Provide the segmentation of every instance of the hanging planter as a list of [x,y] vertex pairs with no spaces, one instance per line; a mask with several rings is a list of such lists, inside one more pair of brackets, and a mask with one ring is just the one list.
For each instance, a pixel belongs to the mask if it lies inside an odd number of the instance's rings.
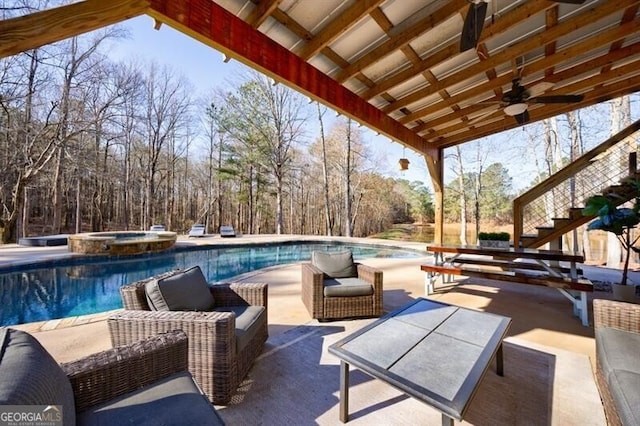
[[399,168],[401,171],[405,171],[408,170],[410,161],[406,158],[401,158],[399,161]]

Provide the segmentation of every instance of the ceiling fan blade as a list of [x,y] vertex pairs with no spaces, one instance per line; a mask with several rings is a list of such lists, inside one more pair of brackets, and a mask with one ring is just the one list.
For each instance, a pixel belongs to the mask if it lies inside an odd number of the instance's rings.
[[534,85],[529,89],[528,90],[528,94],[530,98],[534,98],[552,88],[555,84],[550,82],[546,82],[544,81]]
[[575,103],[580,102],[584,99],[584,95],[551,95],[547,96],[539,96],[534,98],[530,98],[527,102],[534,103]]
[[497,105],[475,117],[467,122],[468,125],[473,125],[483,120],[496,112],[500,110],[500,109],[499,105]]
[[526,109],[523,113],[519,114],[513,116],[514,118],[518,123],[519,124],[526,124],[530,119],[529,113]]
[[483,28],[487,10],[487,4],[484,0],[479,2],[470,4],[465,19],[461,35],[460,52],[475,48],[477,45],[481,32]]

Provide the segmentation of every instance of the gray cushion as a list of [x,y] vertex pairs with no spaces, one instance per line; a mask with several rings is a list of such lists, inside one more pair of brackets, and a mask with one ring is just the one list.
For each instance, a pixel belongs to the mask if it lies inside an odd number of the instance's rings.
[[63,424],[75,424],[75,407],[73,390],[68,378],[59,365],[34,337],[23,331],[8,328],[0,329],[0,405],[62,405]]
[[353,261],[352,252],[350,251],[344,251],[331,253],[315,251],[313,251],[311,260],[312,264],[319,269],[330,278],[340,278],[357,277],[357,268]]
[[374,294],[373,286],[366,282],[358,278],[341,278],[337,279],[324,279],[324,297],[338,297],[361,296],[368,296]]
[[78,425],[189,425],[223,425],[223,422],[212,405],[200,391],[189,373],[183,372],[175,374],[136,391],[123,395],[104,404],[100,404],[78,414]]
[[213,310],[220,312],[233,312],[236,317],[235,325],[236,347],[237,353],[240,353],[254,337],[260,329],[262,325],[266,324],[267,320],[267,316],[266,309],[261,306],[234,306],[230,307],[218,307]]
[[[608,380],[609,387],[616,406],[616,410],[621,420],[623,425],[640,425],[640,373],[621,370],[616,369],[610,373]],[[638,359],[638,352],[636,352],[636,359]]]
[[215,301],[210,291],[206,280],[199,266],[197,266],[181,271],[177,271],[170,275],[151,280],[145,284],[145,291],[150,309],[160,311],[208,311],[212,309]]
[[606,379],[608,379],[610,373],[615,370],[622,370],[634,372],[640,374],[640,334],[607,327],[602,327],[595,330],[596,344],[596,356]]

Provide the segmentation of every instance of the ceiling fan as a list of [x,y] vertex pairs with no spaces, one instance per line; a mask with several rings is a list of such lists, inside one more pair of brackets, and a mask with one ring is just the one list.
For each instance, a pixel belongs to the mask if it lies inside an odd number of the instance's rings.
[[[488,4],[490,0],[468,0],[470,4],[465,18],[460,41],[460,53],[476,47],[484,25]],[[576,4],[582,4],[587,0],[554,0],[559,3]]]
[[[520,84],[521,78],[517,77],[512,80],[512,86],[510,90],[503,95],[499,103],[504,106],[502,108],[506,115],[511,116],[520,124],[526,124],[530,119],[528,108],[528,104],[566,103],[576,103],[580,102],[584,99],[584,95],[557,95],[539,96],[555,84],[548,82],[542,82],[535,85],[528,89]],[[485,117],[483,116],[477,118],[480,119]]]

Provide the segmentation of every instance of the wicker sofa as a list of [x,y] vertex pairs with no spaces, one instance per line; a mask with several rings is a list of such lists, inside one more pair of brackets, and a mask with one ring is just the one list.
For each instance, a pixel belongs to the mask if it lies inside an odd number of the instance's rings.
[[301,298],[311,317],[320,320],[365,317],[377,317],[383,314],[383,272],[373,267],[354,262],[350,251],[331,253],[316,252],[312,253],[311,263],[302,263],[302,280]]
[[224,425],[223,421],[196,383],[187,369],[187,335],[181,331],[174,331],[126,346],[101,352],[60,366],[33,336],[23,331],[9,328],[0,329],[0,405],[15,405],[26,406],[43,416],[49,416],[50,423],[67,425],[128,424],[144,425],[175,424]]
[[640,425],[640,305],[636,304],[600,299],[594,299],[593,303],[596,350],[596,380],[604,406],[608,425]]
[[[188,287],[195,280],[189,276],[185,279],[185,275],[194,271],[200,286],[203,279],[197,266],[184,271],[173,271],[123,286],[120,290],[125,310],[111,316],[108,321],[112,344],[118,346],[169,330],[178,329],[184,330],[189,338],[189,369],[213,404],[224,405],[228,403],[262,349],[268,336],[267,313],[267,283],[230,283],[207,286],[205,291],[211,295],[214,303],[206,309],[200,309],[207,294],[197,294],[196,288]],[[151,306],[159,302],[148,297],[150,284],[180,278],[179,291],[173,297],[192,299],[175,309],[153,310]],[[195,309],[188,307],[190,303],[199,304]]]

